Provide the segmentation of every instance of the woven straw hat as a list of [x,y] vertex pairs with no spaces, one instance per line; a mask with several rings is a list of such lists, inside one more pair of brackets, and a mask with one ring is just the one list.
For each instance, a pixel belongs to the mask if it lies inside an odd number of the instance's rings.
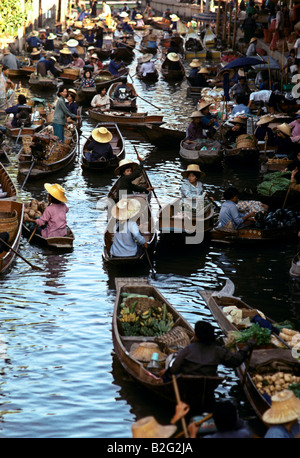
[[194,111],[191,115],[191,116],[189,117],[194,118],[204,117],[203,113],[200,112],[202,111]]
[[66,42],[67,46],[72,47],[77,47],[79,43],[76,39],[71,39]]
[[94,59],[98,59],[98,55],[95,53],[91,55],[91,58]]
[[170,16],[172,22],[176,22],[180,20],[180,18],[176,15],[170,15]]
[[173,53],[168,53],[167,56],[168,59],[173,62],[177,62],[179,61],[179,57],[177,53],[171,52]]
[[71,51],[66,47],[65,47],[61,49],[60,52],[62,54],[66,54],[70,55],[71,53]]
[[44,187],[49,194],[56,199],[62,202],[67,202],[67,198],[65,196],[65,192],[64,188],[60,185],[56,183],[54,184],[46,183],[45,182]]
[[232,121],[234,123],[241,124],[245,125],[243,124],[246,124],[247,121],[246,118],[238,116],[236,117],[234,117]]
[[53,40],[58,37],[56,36],[58,35],[56,35],[51,32],[48,36],[47,39],[49,40]]
[[198,72],[198,73],[203,74],[203,73],[208,74],[209,72],[209,71],[206,67],[202,67]]
[[175,425],[166,425],[164,426],[159,424],[153,416],[149,416],[140,419],[131,426],[133,438],[167,438],[172,436],[175,432],[177,428]]
[[111,211],[112,216],[116,219],[124,221],[129,219],[132,218],[138,214],[141,208],[141,204],[140,204],[139,200],[132,198],[134,199],[121,199],[118,203],[114,205]]
[[235,70],[233,68],[229,69],[222,68],[218,73],[215,78],[216,81],[222,81],[225,73],[228,73],[229,79],[230,79],[234,76],[235,72]]
[[202,101],[204,102],[200,102],[198,106],[198,110],[200,111],[213,104],[211,103],[213,102],[208,102]]
[[132,357],[137,360],[143,362],[149,362],[151,359],[153,353],[157,353],[159,355],[158,360],[159,361],[163,361],[166,359],[167,355],[161,352],[159,348],[158,344],[157,344],[153,342],[144,342],[140,343],[134,343],[131,347],[129,352]]
[[152,59],[153,55],[149,53],[143,55],[141,60],[142,60],[143,63],[148,62]]
[[40,52],[37,48],[33,48],[32,53],[31,51],[31,55],[36,55],[40,54]]
[[30,35],[31,36],[38,37],[39,36],[39,32],[37,31],[32,31]]
[[89,51],[93,50],[91,49],[96,49],[95,46],[90,46],[86,49]]
[[187,169],[181,173],[184,178],[186,178],[190,172],[197,173],[199,173],[201,178],[205,177],[206,175],[202,170],[201,172],[199,165],[197,164],[189,164],[187,167]]
[[121,173],[121,172],[124,168],[128,168],[131,167],[133,171],[138,167],[138,165],[137,163],[132,161],[128,159],[124,159],[120,161],[118,166],[115,170],[115,174],[117,175]]
[[269,424],[282,424],[293,421],[300,417],[300,401],[291,390],[284,390],[278,393],[277,393],[271,397],[272,404],[270,408],[264,413],[262,417],[263,421]]
[[257,125],[262,125],[270,122],[274,119],[271,116],[267,115],[263,116],[262,115],[260,119],[257,123]]
[[250,44],[257,41],[257,38],[256,37],[252,37],[250,41]]
[[292,131],[290,126],[286,123],[284,123],[282,124],[278,126],[277,125],[277,130],[278,130],[284,134],[288,136],[291,136],[292,135]]
[[121,12],[119,16],[124,18],[127,17],[128,17],[128,13],[124,11],[122,12]]
[[109,143],[111,140],[113,136],[111,132],[106,128],[104,127],[99,127],[101,128],[97,128],[92,131],[92,138],[99,143]]
[[199,59],[193,59],[190,64],[190,67],[196,68],[201,66],[201,63]]
[[75,95],[77,94],[77,91],[73,88],[68,88],[68,93],[71,93]]
[[138,13],[135,17],[135,19],[142,19],[143,17],[143,15]]

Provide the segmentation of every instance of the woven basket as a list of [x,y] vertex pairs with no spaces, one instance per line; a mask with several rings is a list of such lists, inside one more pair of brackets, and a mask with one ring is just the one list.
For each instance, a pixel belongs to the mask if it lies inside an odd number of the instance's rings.
[[64,69],[63,73],[67,75],[71,75],[78,76],[80,72],[80,68],[64,68]]
[[158,344],[163,352],[169,354],[171,351],[169,347],[180,346],[184,347],[190,343],[190,338],[192,337],[192,333],[189,337],[188,331],[182,327],[180,326],[176,326],[170,331],[169,332],[155,338],[155,342],[158,343]]
[[256,141],[254,137],[250,135],[244,134],[246,135],[241,135],[237,137],[236,143],[236,147],[239,148],[256,148]]
[[14,212],[0,212],[0,232],[4,232],[5,231],[9,233],[9,243],[11,243],[14,239],[17,233],[18,227],[18,218],[16,210],[12,211]]

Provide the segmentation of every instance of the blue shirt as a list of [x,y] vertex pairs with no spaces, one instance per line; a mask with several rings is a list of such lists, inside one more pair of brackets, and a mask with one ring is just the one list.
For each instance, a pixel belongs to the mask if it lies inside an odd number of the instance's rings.
[[181,187],[181,195],[182,199],[187,198],[193,198],[200,197],[203,193],[203,186],[201,182],[199,181],[198,180],[196,186],[190,183],[188,179],[184,179],[184,180]]
[[250,108],[247,106],[243,104],[238,104],[240,105],[236,105],[233,109],[231,115],[236,115],[238,113],[250,114]]
[[32,37],[34,36],[27,38],[26,41],[27,42],[29,46],[33,47],[37,47],[40,44],[42,44],[42,41],[36,37]]
[[122,63],[118,64],[115,64],[117,63],[113,60],[110,60],[109,66],[108,69],[111,74],[116,75],[120,72],[117,71],[122,67]]
[[219,222],[217,228],[220,228],[226,226],[226,225],[230,220],[235,228],[236,229],[240,228],[242,227],[244,223],[243,218],[244,214],[240,213],[238,210],[237,206],[233,201],[229,200],[227,200],[222,204],[219,216]]
[[119,223],[117,223],[114,229],[114,239],[110,251],[111,256],[123,257],[136,256],[138,248],[137,243],[144,245],[146,241],[140,232],[137,223],[129,220],[123,224],[122,223],[118,233],[116,230]]
[[22,105],[20,104],[18,104],[8,108],[5,110],[6,114],[13,114],[14,116],[11,124],[13,128],[18,126],[17,121],[18,121],[16,116],[18,112],[18,107]]

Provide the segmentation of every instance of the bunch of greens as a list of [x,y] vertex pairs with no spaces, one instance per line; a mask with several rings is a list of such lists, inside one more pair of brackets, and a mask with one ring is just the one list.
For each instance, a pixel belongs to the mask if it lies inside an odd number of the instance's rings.
[[300,383],[295,383],[291,385],[289,385],[288,389],[294,392],[295,396],[298,398],[300,398]]
[[235,343],[239,344],[240,343],[247,343],[249,339],[255,339],[257,343],[257,346],[264,345],[268,345],[271,341],[271,331],[270,329],[261,327],[258,323],[253,323],[250,327],[242,331],[232,331],[231,334],[234,337]]

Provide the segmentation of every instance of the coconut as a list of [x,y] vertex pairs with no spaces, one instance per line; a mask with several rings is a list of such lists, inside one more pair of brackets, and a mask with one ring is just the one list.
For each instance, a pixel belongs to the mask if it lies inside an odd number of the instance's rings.
[[36,211],[38,210],[39,202],[38,203],[37,199],[32,199],[32,200],[30,205],[32,209]]
[[28,213],[28,215],[30,218],[34,218],[35,216],[35,210],[34,209],[30,209]]

